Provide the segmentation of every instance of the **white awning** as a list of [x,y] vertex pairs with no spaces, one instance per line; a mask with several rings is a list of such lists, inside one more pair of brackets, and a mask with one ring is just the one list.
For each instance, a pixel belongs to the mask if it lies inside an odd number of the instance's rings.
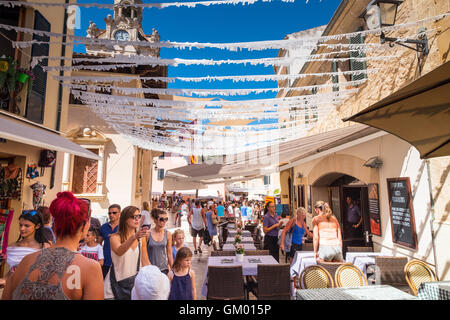
[[172,190],[170,191],[177,190],[191,190],[207,188],[208,187],[204,184],[199,182],[187,181],[177,178],[171,177],[166,175],[164,179],[164,190]]
[[0,114],[0,137],[4,139],[18,142],[40,148],[65,152],[82,157],[97,160],[102,160],[99,156],[89,151],[75,143],[50,130],[43,127],[36,126],[7,115]]

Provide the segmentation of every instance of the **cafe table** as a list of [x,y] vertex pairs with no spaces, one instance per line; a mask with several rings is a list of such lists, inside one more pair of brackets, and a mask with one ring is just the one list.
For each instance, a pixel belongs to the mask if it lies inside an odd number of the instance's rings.
[[317,264],[313,251],[296,251],[290,269],[291,277],[293,277],[300,274],[306,267]]
[[359,269],[367,276],[367,266],[371,265],[375,265],[375,257],[378,256],[386,256],[385,252],[384,254],[379,252],[347,252],[345,261],[348,263],[352,263],[354,265]]
[[330,288],[310,289],[300,289],[296,290],[296,300],[418,300],[418,298],[391,286],[387,285],[371,285],[373,286],[349,287]]
[[437,281],[433,282],[427,282],[420,284],[417,293],[417,297],[422,300],[450,300],[450,281]]
[[[250,237],[252,236],[250,232],[251,231],[246,230],[242,230],[242,236],[245,237]],[[228,236],[230,236],[234,237],[236,235],[237,231],[235,230],[229,230],[228,232]]]
[[244,255],[243,262],[239,262],[236,260],[236,256],[209,256],[205,272],[203,284],[202,289],[202,295],[206,297],[207,295],[207,286],[208,266],[237,266],[241,265],[243,272],[243,276],[257,276],[257,264],[280,264],[270,255],[262,255],[248,256]]
[[[241,237],[241,243],[254,243],[254,241],[252,237]],[[232,237],[228,236],[227,239],[226,243],[229,244],[233,244],[234,242],[234,237]]]
[[[243,243],[244,247],[244,250],[257,250],[254,244],[250,243]],[[224,243],[222,250],[235,250],[235,246],[233,244],[227,243],[225,245]]]

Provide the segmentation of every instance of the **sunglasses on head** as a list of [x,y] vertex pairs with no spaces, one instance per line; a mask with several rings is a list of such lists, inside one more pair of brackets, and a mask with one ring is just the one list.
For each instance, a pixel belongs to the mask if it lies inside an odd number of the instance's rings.
[[22,215],[26,215],[33,216],[37,214],[37,211],[35,210],[24,210],[22,213]]

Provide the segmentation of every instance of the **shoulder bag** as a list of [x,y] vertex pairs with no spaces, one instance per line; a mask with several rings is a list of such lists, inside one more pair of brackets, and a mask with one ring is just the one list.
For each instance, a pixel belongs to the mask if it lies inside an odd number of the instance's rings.
[[131,291],[134,286],[135,278],[140,268],[140,263],[141,247],[139,241],[138,245],[139,249],[139,253],[137,265],[137,271],[136,275],[123,279],[119,281],[116,280],[114,268],[114,264],[111,265],[110,272],[110,279],[112,291],[116,300],[131,300]]

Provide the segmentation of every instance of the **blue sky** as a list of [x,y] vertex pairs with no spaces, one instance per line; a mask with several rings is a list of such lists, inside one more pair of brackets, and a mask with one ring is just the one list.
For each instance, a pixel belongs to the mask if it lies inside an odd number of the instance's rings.
[[[297,0],[293,3],[285,3],[278,0],[266,3],[261,2],[251,5],[224,5],[198,6],[196,8],[174,7],[162,9],[150,8],[144,8],[143,27],[146,34],[151,34],[152,28],[156,28],[161,36],[161,40],[166,40],[184,42],[241,42],[283,39],[288,34],[323,25],[328,23],[339,4],[342,0],[308,0]],[[260,74],[274,74],[272,66],[228,65],[219,66],[187,66],[169,67],[169,77],[189,77]],[[234,52],[216,49],[190,49],[181,50],[162,48],[161,53],[161,58],[208,59],[253,59],[267,57],[276,57],[278,50],[252,51],[242,51]],[[221,88],[225,89],[242,88],[264,88],[277,86],[276,81],[256,82],[241,82],[224,81],[200,83],[178,82],[169,84],[169,88]],[[104,18],[109,14],[113,14],[112,10],[95,8],[81,8],[81,29],[76,31],[76,35],[85,36],[89,21],[94,21],[101,30],[105,27]],[[228,100],[238,100],[268,98],[275,97],[276,92],[260,94],[252,94],[244,96],[221,96]],[[112,0],[96,0],[97,3],[112,3]],[[143,1],[148,3],[172,1]],[[79,4],[93,1],[79,0]],[[82,48],[75,48],[77,52]]]

